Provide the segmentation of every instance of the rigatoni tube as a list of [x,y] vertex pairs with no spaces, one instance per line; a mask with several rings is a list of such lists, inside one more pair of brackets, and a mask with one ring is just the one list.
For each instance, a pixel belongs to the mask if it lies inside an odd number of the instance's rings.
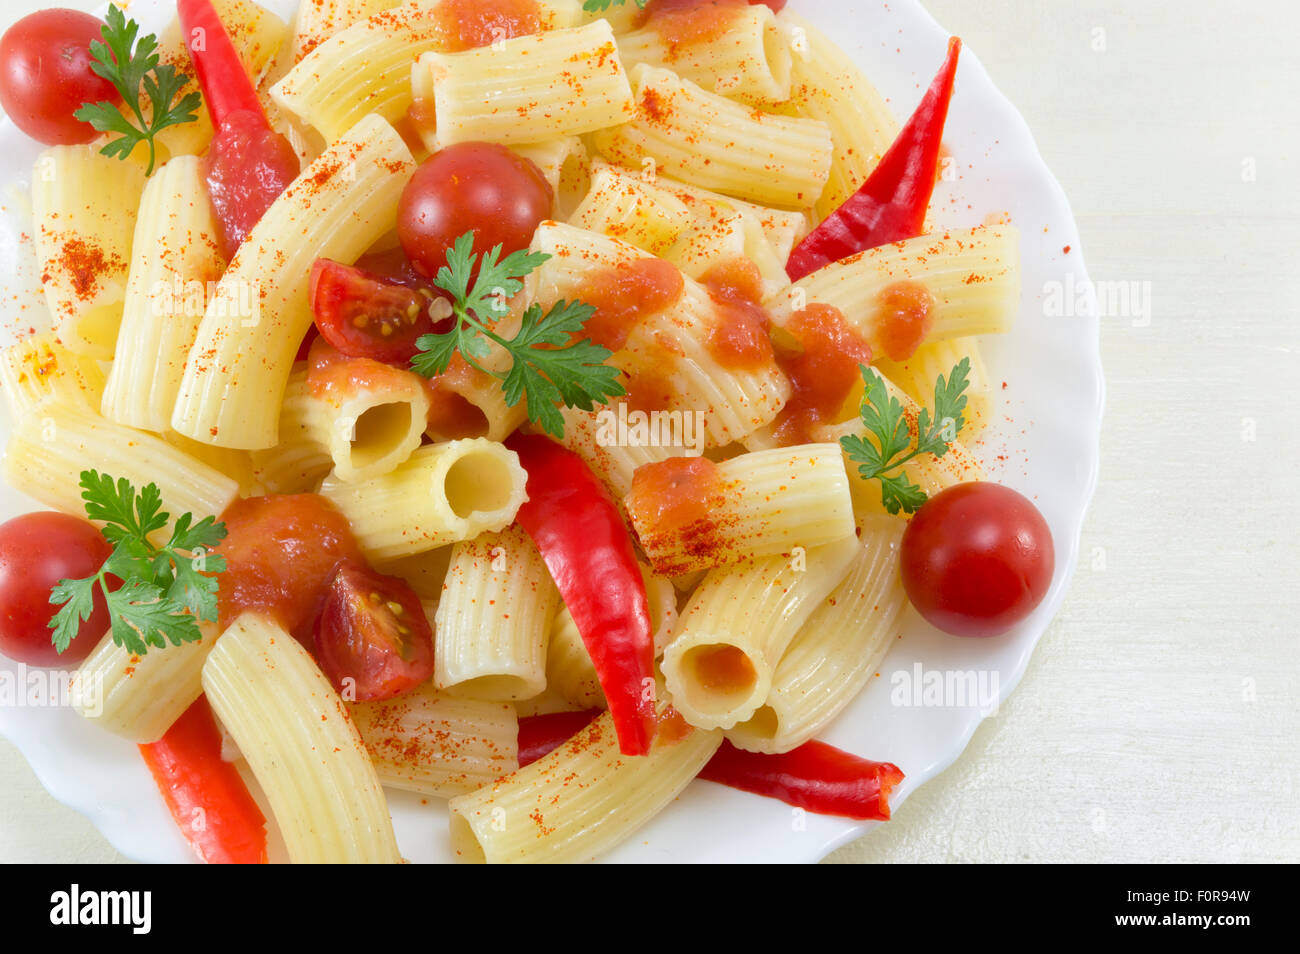
[[837,542],[787,556],[759,557],[747,563],[708,572],[680,616],[676,635],[664,653],[663,666],[665,681],[677,710],[693,725],[705,728],[728,728],[752,716],[767,697],[778,662],[796,633],[844,574],[857,551],[857,538],[853,534]]
[[344,703],[303,646],[271,619],[252,612],[241,615],[219,638],[203,666],[202,685],[214,711],[239,748],[267,798],[292,863],[398,863],[401,859],[378,775]]
[[705,458],[673,458],[638,469],[624,502],[638,539],[657,573],[676,576],[698,570],[737,564],[754,557],[788,553],[795,547],[812,548],[854,535],[852,497],[841,448],[837,444],[825,443],[757,451],[716,464]]
[[420,448],[406,462],[387,474],[361,481],[345,482],[330,476],[319,491],[334,503],[348,519],[363,550],[374,560],[389,561],[507,527],[513,520],[525,496],[527,477],[515,453],[502,445],[483,439],[450,441]]

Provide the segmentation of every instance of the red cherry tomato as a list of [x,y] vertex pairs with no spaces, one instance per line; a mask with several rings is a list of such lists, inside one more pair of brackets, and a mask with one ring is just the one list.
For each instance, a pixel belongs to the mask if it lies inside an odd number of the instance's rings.
[[270,613],[296,638],[308,646],[325,593],[340,561],[363,559],[346,518],[326,498],[313,494],[259,496],[236,501],[221,515],[229,533],[215,550],[226,558],[227,568],[221,577],[219,593],[219,624],[224,629],[244,610],[258,610]]
[[357,701],[370,701],[394,697],[428,680],[434,672],[433,635],[418,598],[409,585],[399,578],[380,574],[361,563],[347,562],[340,564],[331,583],[316,628],[316,659],[336,689]]
[[952,486],[929,500],[913,516],[903,536],[900,552],[902,579],[908,597],[923,617],[940,629],[956,636],[987,637],[1001,634],[1026,617],[1042,601],[1053,577],[1054,551],[1050,530],[1041,514],[1029,500],[1012,489],[988,482],[971,482]]
[[402,282],[327,259],[317,259],[312,268],[309,294],[317,328],[325,339],[343,355],[405,365],[419,350],[416,344],[419,337],[435,331],[435,323],[429,313],[430,299]]
[[432,155],[418,168],[402,193],[398,210],[398,235],[403,249],[421,275],[431,279],[446,262],[446,254],[458,237],[468,231],[475,231],[475,251],[481,255],[500,243],[504,255],[527,247],[537,226],[550,215],[554,192],[537,166],[498,143],[468,142],[452,145]]
[[85,103],[120,102],[120,97],[111,83],[91,72],[90,42],[101,39],[103,21],[87,13],[66,9],[51,9],[35,12],[17,21],[0,39],[0,106],[23,132],[47,145],[88,143],[98,135],[92,126],[75,118],[73,113]]
[[60,655],[53,645],[49,621],[59,609],[49,602],[51,588],[62,579],[82,579],[96,574],[113,549],[95,526],[83,519],[55,512],[28,513],[0,524],[0,653],[26,664],[36,666],[71,666],[86,658],[109,629],[110,619],[102,594],[97,591],[91,616],[83,622],[69,647]]

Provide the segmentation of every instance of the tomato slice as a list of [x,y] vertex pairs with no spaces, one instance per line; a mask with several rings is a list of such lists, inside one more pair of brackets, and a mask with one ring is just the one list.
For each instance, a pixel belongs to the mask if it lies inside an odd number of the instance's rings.
[[325,674],[348,701],[371,701],[392,698],[430,679],[434,671],[433,634],[417,595],[402,579],[380,574],[362,563],[341,562],[330,585],[316,629],[316,658]]
[[430,312],[431,303],[440,299],[430,297],[398,278],[392,278],[361,268],[321,258],[314,263],[310,281],[310,299],[317,327],[324,338],[340,352],[351,357],[360,357],[395,364],[406,364],[419,350],[416,343],[420,336],[434,332],[436,323]]

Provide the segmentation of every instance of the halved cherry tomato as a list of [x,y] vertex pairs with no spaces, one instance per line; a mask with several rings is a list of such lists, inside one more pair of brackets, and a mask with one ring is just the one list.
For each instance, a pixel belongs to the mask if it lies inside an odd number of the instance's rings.
[[316,659],[333,685],[351,701],[372,701],[394,697],[428,680],[434,671],[433,634],[417,595],[403,579],[383,575],[358,562],[340,563],[329,588],[316,628]]
[[1054,573],[1054,551],[1050,529],[1040,512],[1028,499],[1011,489],[991,482],[969,482],[950,487],[929,500],[912,517],[902,539],[900,551],[902,579],[908,597],[923,617],[941,630],[957,636],[988,637],[1001,634],[1026,617],[1044,599]]
[[435,323],[429,311],[433,298],[400,281],[356,267],[321,258],[313,264],[310,281],[310,301],[319,332],[334,348],[345,355],[404,365],[419,351],[416,345],[418,337],[435,331]]
[[119,102],[121,98],[112,84],[91,71],[90,42],[100,40],[103,21],[87,13],[68,9],[50,9],[32,13],[13,24],[0,39],[0,103],[6,113],[23,132],[46,145],[90,143],[98,134],[94,127],[73,117],[74,112],[86,103]]
[[537,226],[551,214],[553,190],[537,165],[501,145],[484,142],[465,142],[451,145],[433,154],[418,168],[402,193],[398,209],[398,235],[403,249],[421,275],[432,278],[446,262],[446,254],[460,235],[473,230],[475,251],[481,255],[500,243],[503,255],[528,247]]
[[347,519],[324,497],[312,494],[257,496],[236,501],[221,515],[229,534],[215,550],[226,558],[227,568],[220,579],[219,602],[220,625],[225,628],[244,610],[260,610],[272,614],[291,634],[310,648],[314,625],[337,565],[344,560],[363,560]]

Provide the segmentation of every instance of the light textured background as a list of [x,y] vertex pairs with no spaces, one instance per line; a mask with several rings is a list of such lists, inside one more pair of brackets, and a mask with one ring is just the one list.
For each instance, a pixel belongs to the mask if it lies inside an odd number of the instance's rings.
[[[1297,507],[1300,326],[1300,123],[1300,68],[1292,53],[1300,12],[1290,0],[1261,0],[1224,4],[1210,0],[927,0],[934,17],[965,40],[1027,120],[1074,206],[1093,280],[1150,283],[1151,318],[1106,316],[1101,329],[1108,389],[1101,483],[1084,531],[1081,563],[1069,595],[1014,694],[948,771],[910,797],[891,823],[831,856],[833,862],[946,861],[1300,861],[1300,698],[1300,562]],[[0,740],[0,861],[100,862],[121,860],[85,819],[50,799],[14,748]],[[5,0],[3,25],[42,4]]]

